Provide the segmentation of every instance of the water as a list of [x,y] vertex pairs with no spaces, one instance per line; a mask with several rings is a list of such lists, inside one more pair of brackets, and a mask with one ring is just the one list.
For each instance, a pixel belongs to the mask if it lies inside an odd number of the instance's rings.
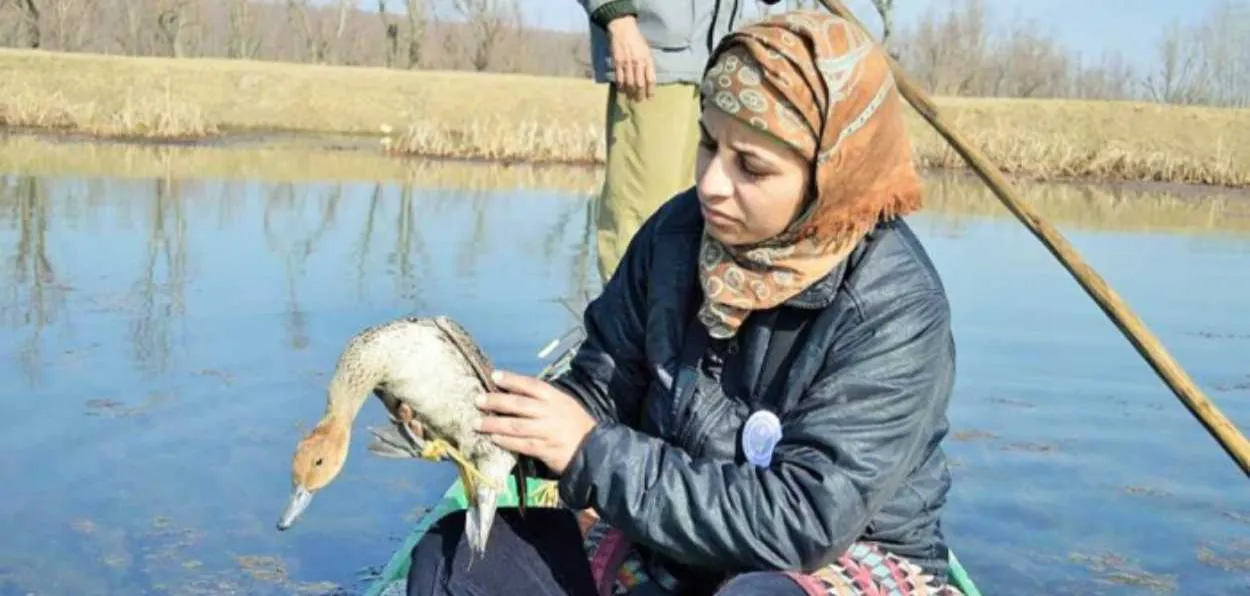
[[[300,184],[59,176],[6,176],[0,185],[0,449],[0,594],[171,593],[325,594],[358,591],[452,478],[450,465],[388,461],[366,455],[363,434],[355,436],[349,466],[290,533],[273,530],[289,488],[289,458],[295,441],[322,411],[326,378],[345,339],[367,325],[402,314],[443,312],[463,321],[502,367],[534,373],[538,349],[572,322],[559,300],[596,284],[588,243],[586,192],[533,189],[457,191],[368,182]],[[932,210],[911,220],[942,271],[955,309],[959,375],[948,449],[957,466],[944,528],[961,559],[987,594],[1240,594],[1250,590],[1250,501],[1243,476],[1041,245],[973,185],[935,180]],[[1250,276],[1250,218],[1239,200],[1201,201],[1044,188],[1034,198],[1241,429],[1250,429]],[[382,419],[373,404],[362,414],[369,424]]]

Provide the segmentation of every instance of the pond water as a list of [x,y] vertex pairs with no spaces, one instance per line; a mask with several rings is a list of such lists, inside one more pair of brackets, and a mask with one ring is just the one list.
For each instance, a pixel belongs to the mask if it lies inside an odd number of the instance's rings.
[[[295,441],[322,412],[325,384],[344,341],[364,326],[407,313],[446,313],[466,324],[500,366],[530,372],[542,365],[535,352],[574,322],[560,301],[597,285],[588,248],[588,193],[551,187],[460,190],[394,182],[279,182],[25,174],[0,176],[0,528],[0,594],[325,594],[357,592],[386,560],[422,508],[431,505],[454,476],[449,465],[385,460],[368,455],[358,432],[347,468],[292,532],[273,529],[289,488],[289,458]],[[945,176],[932,182],[932,209],[911,219],[944,276],[955,310],[959,375],[948,448],[956,468],[944,530],[985,594],[1243,594],[1250,590],[1250,496],[1242,474],[1048,253],[974,182]],[[1136,310],[1221,408],[1244,430],[1250,427],[1250,209],[1242,198],[1197,199],[1064,187],[1036,187],[1030,196]],[[362,415],[369,424],[382,419],[373,404]]]

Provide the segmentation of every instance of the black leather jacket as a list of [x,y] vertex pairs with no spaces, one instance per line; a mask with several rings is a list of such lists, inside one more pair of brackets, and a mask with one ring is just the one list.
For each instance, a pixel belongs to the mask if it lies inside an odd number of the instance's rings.
[[[947,573],[947,554],[938,519],[950,485],[947,461],[938,444],[948,431],[946,412],[955,373],[949,306],[938,274],[910,228],[900,220],[878,225],[841,266],[780,308],[806,309],[812,318],[794,346],[797,356],[777,377],[786,380],[779,395],[783,435],[767,468],[757,468],[744,459],[739,432],[748,416],[760,407],[758,393],[749,389],[758,378],[770,332],[768,312],[753,314],[733,341],[710,340],[702,326],[690,326],[700,296],[695,264],[702,222],[693,188],[667,202],[636,234],[614,275],[584,314],[586,337],[569,370],[554,383],[580,400],[598,421],[559,481],[560,494],[568,506],[595,509],[603,520],[620,529],[667,569],[734,573],[752,570],[814,570],[837,559],[855,540],[871,540],[911,560],[939,578]],[[684,366],[694,366],[695,387],[684,400],[673,386]],[[683,343],[693,333],[707,348],[683,355]]]

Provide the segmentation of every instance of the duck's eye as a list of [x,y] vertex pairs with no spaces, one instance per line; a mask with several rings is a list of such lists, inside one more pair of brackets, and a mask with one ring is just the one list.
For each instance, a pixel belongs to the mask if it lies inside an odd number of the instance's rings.
[[323,462],[323,460],[322,458],[318,458],[318,459],[314,461],[314,465],[317,466],[321,466]]

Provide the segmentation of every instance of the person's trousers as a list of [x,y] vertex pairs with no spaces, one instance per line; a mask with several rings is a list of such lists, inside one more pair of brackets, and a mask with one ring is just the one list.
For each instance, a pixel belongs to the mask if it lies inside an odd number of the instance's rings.
[[[455,512],[436,522],[413,549],[407,584],[407,596],[546,596],[550,595],[593,596],[597,594],[589,563],[583,550],[581,533],[574,513],[564,509],[530,508],[523,518],[515,508],[500,508],[492,526],[484,555],[477,556],[471,561],[467,542],[463,539],[464,511]],[[782,573],[758,572],[739,575],[720,587],[708,586],[695,592],[722,596],[806,596],[807,592],[797,583]],[[635,589],[631,596],[659,596],[667,594],[651,583]]]
[[614,83],[609,85],[606,112],[606,157],[605,176],[597,207],[597,260],[601,280],[606,284],[640,225],[666,201],[695,184],[695,169],[699,140],[700,96],[698,86],[690,83],[656,84],[652,98],[635,101],[619,91]]

